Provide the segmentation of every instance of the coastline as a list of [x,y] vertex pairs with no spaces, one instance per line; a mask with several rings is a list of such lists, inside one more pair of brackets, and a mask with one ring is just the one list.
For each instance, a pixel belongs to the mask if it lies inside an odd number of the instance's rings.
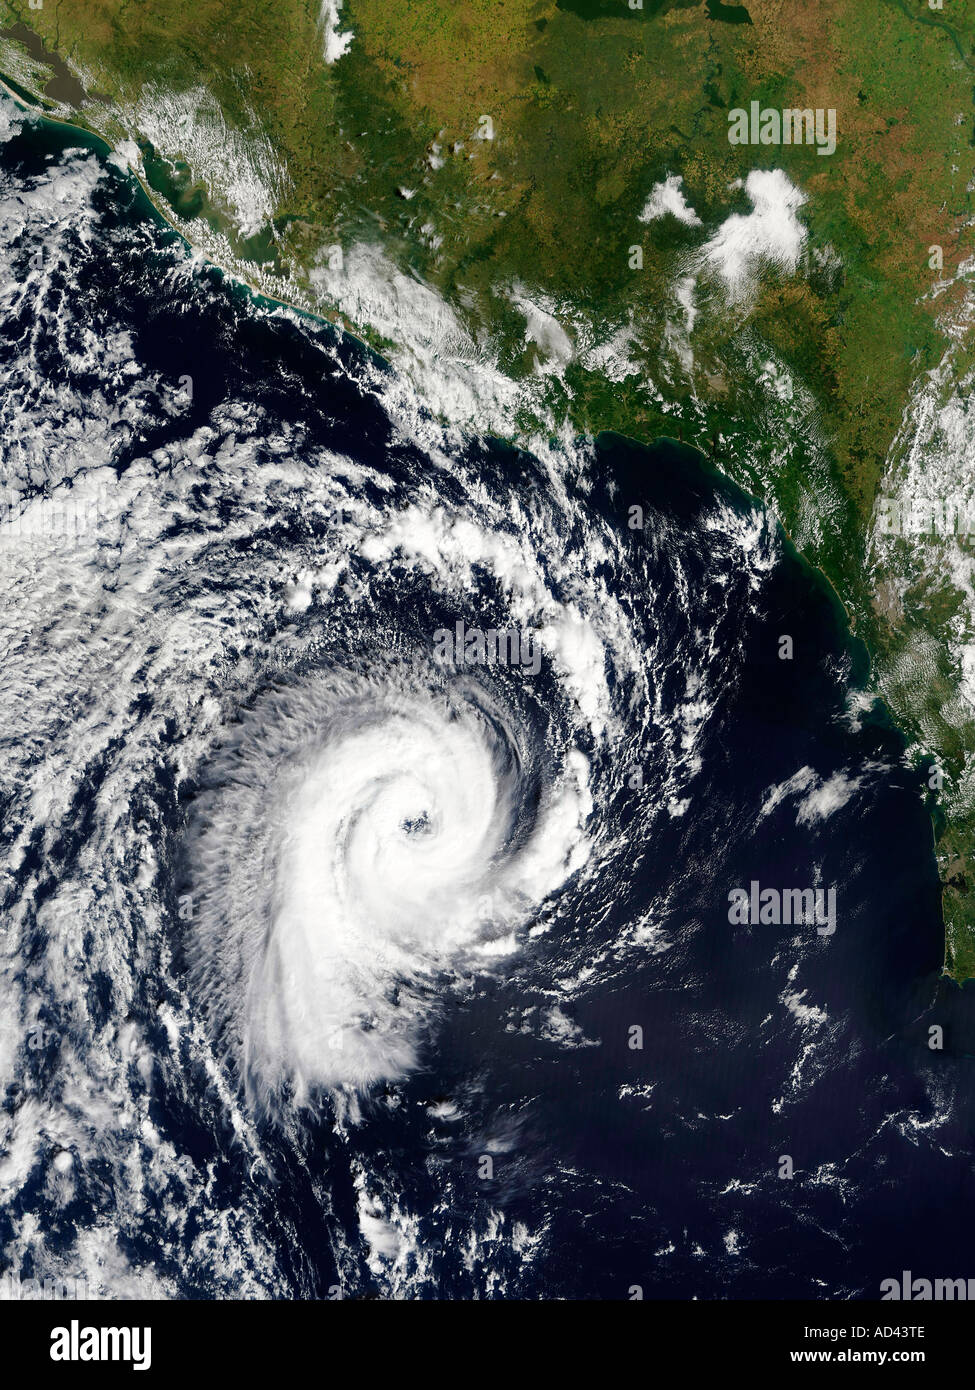
[[[334,317],[278,295],[272,295],[237,270],[229,269],[192,241],[183,228],[176,223],[138,169],[126,160],[124,165],[115,157],[116,149],[91,126],[44,110],[43,99],[33,93],[33,103],[11,85],[12,80],[0,71],[0,87],[30,118],[74,133],[83,138],[102,159],[111,162],[120,173],[132,175],[145,203],[146,209],[194,255],[202,258],[208,267],[232,285],[237,286],[270,313],[284,311],[351,338],[357,348],[394,372],[396,367],[336,312]],[[862,685],[883,707],[887,717],[910,747],[912,739],[896,722],[885,698],[869,684],[875,665],[875,655],[858,633],[855,614],[839,593],[829,575],[800,550],[781,517],[721,469],[704,449],[693,443],[660,433],[643,440],[616,430],[602,430],[590,438],[599,438],[600,434],[613,435],[636,447],[647,448],[662,440],[694,453],[701,465],[773,518],[793,552],[829,592],[842,614],[850,638],[861,646],[867,660]],[[949,886],[942,878],[942,923],[945,939],[942,975],[962,987],[969,976],[959,977],[949,969],[949,949],[945,897]],[[937,807],[929,810],[932,850],[937,855]],[[515,448],[526,448],[526,443],[514,437],[501,438],[488,433],[484,437]]]

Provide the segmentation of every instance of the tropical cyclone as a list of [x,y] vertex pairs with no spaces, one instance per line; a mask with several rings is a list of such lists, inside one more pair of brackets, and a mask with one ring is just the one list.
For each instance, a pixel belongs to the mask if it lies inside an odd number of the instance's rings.
[[[875,520],[880,495],[956,489],[966,470],[955,427],[969,400],[973,33],[965,18],[853,0],[713,6],[689,0],[647,0],[641,10],[603,0],[484,0],[416,6],[382,0],[181,3],[72,0],[34,10],[25,0],[0,0],[0,70],[17,95],[106,138],[162,211],[204,255],[270,296],[346,324],[391,359],[441,420],[530,446],[539,438],[612,429],[643,439],[663,434],[695,442],[782,521],[801,551],[827,574],[874,659],[877,687],[928,768],[945,894],[948,968],[959,980],[975,974],[975,881],[968,866],[975,811],[969,768],[975,725],[969,702],[975,613],[967,536],[883,537]],[[783,112],[814,138],[795,141],[762,117]],[[730,121],[736,112],[760,113],[753,131]]]

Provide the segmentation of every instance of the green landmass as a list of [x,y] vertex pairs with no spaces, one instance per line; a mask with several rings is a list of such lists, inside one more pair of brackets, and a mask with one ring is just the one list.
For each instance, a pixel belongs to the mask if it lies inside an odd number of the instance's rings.
[[[971,366],[964,312],[972,239],[975,130],[975,17],[970,0],[948,0],[939,12],[922,0],[642,0],[416,0],[347,0],[337,25],[354,36],[337,61],[324,61],[325,27],[316,0],[75,0],[0,0],[0,70],[14,89],[132,153],[153,199],[176,224],[272,294],[343,321],[381,348],[396,340],[328,298],[328,279],[316,278],[332,247],[379,246],[390,265],[436,292],[510,379],[532,385],[510,436],[523,443],[540,421],[646,438],[663,434],[694,443],[777,514],[803,554],[826,574],[871,653],[876,686],[932,776],[931,807],[944,890],[947,971],[959,982],[975,976],[975,800],[967,796],[966,770],[975,747],[975,711],[960,701],[962,648],[974,640],[975,613],[934,543],[902,539],[879,565],[872,544],[875,510],[912,395],[953,344],[957,379]],[[806,198],[798,212],[810,250],[797,273],[767,263],[747,297],[737,298],[699,263],[702,240],[752,203],[742,182],[753,169],[781,169]],[[764,107],[836,110],[837,151],[825,158],[814,145],[731,145],[728,112],[756,100]],[[543,306],[575,347],[559,371],[539,370],[545,347],[526,333],[524,299]],[[677,175],[700,226],[669,217],[640,221],[651,187]],[[673,287],[695,266],[697,317],[680,339]],[[606,369],[618,342],[625,345],[626,369]],[[257,177],[265,197],[256,203],[243,169]]]

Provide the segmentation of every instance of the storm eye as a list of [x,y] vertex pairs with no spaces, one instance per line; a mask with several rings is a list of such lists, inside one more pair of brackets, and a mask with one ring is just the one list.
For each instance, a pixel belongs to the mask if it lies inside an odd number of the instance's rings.
[[405,835],[415,837],[429,833],[431,827],[428,813],[424,810],[419,816],[402,820],[401,827]]

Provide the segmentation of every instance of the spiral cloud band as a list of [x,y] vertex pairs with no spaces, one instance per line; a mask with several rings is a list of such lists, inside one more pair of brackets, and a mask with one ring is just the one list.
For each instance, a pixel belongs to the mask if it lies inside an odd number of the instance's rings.
[[586,762],[578,753],[542,797],[525,762],[524,735],[507,712],[471,683],[420,689],[416,671],[394,666],[387,680],[327,672],[265,697],[244,719],[217,759],[192,821],[191,954],[198,992],[254,1094],[266,1101],[289,1085],[301,1096],[314,1086],[356,1086],[397,1078],[416,1064],[418,1036],[436,981],[514,947],[513,929],[585,858]]
[[[780,545],[763,517],[711,493],[693,501],[695,524],[647,498],[642,457],[621,460],[618,479],[590,441],[540,439],[532,456],[464,436],[425,415],[397,376],[321,327],[229,294],[189,258],[120,213],[117,176],[75,149],[0,184],[9,248],[0,294],[11,329],[0,353],[10,463],[0,504],[5,914],[0,1051],[12,1083],[0,1123],[0,1193],[36,1235],[10,1261],[45,1276],[76,1271],[113,1296],[322,1294],[325,1266],[291,1265],[299,1210],[320,1212],[351,1288],[376,1278],[392,1296],[430,1286],[441,1226],[419,1237],[408,1183],[386,1167],[396,1147],[381,1119],[435,1129],[432,1157],[447,1140],[491,1154],[510,1142],[516,1105],[479,1075],[510,1045],[596,1058],[600,1025],[573,1016],[595,981],[613,991],[621,974],[670,950],[666,890],[635,888],[650,845],[682,867],[682,836],[700,807],[707,740]],[[436,1223],[466,1212],[457,1276],[481,1289],[479,1255],[503,1227],[478,1186],[458,1192],[459,1161],[445,1178]],[[545,1214],[505,1226],[510,1282],[544,1238]],[[328,1183],[300,1157],[305,1134],[328,1131]],[[645,531],[625,525],[633,497],[648,505]],[[64,1212],[80,1223],[66,1267]]]

